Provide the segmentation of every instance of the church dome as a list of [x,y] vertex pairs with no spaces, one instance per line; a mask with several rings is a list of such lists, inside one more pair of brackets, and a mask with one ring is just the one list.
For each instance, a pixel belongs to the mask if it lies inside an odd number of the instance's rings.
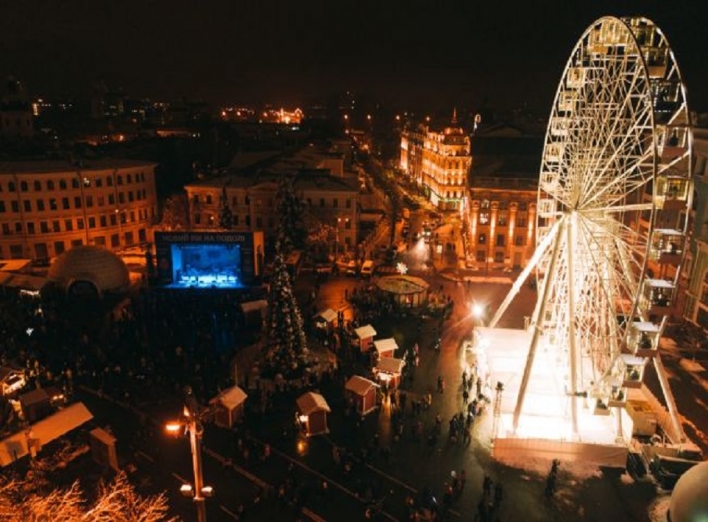
[[708,496],[706,496],[706,485],[708,482],[708,462],[703,462],[694,466],[681,476],[674,488],[671,497],[669,509],[669,514],[671,522],[685,522],[708,521]]
[[104,248],[96,246],[80,246],[67,251],[57,257],[51,266],[48,273],[48,279],[59,287],[70,293],[98,292],[99,294],[108,293],[119,293],[127,290],[130,283],[129,272],[123,260],[116,254]]

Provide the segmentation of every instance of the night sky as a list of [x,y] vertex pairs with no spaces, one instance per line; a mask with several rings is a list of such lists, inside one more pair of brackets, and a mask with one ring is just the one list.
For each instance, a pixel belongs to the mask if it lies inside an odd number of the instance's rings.
[[365,1],[343,0],[211,0],[195,1],[139,0],[107,1],[85,0],[0,0],[0,78],[13,74],[24,82],[31,95],[85,97],[98,77],[130,95],[172,100],[182,96],[212,102],[271,102],[275,104],[303,104],[346,89],[390,103],[433,109],[449,106],[475,107],[486,101],[493,106],[508,108],[523,105],[547,113],[567,58],[584,29],[602,15],[643,15],[655,21],[668,37],[684,75],[692,110],[708,110],[708,6],[704,0],[623,1],[617,0],[505,0],[385,0]]

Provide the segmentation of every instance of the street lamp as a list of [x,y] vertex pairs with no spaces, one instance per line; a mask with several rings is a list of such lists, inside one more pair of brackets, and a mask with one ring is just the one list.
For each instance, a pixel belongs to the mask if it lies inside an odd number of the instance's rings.
[[485,313],[485,306],[479,303],[472,303],[471,311],[473,316],[479,324],[483,326],[484,322],[483,321]]
[[339,232],[340,224],[343,222],[347,223],[349,222],[349,218],[344,218],[338,217],[337,220],[335,232],[335,262],[336,262],[339,255]]
[[213,495],[213,487],[204,485],[201,456],[201,442],[203,433],[202,416],[209,411],[207,409],[202,413],[190,386],[184,388],[185,402],[181,419],[166,424],[165,429],[167,433],[176,436],[182,433],[189,435],[191,448],[194,479],[194,484],[183,484],[179,490],[183,496],[192,497],[197,508],[198,522],[206,522],[206,512],[205,499]]

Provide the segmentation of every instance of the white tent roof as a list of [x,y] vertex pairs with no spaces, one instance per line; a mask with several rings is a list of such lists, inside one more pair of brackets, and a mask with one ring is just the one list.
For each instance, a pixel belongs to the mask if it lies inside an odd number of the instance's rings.
[[372,381],[363,377],[357,375],[353,375],[347,382],[344,389],[351,391],[356,394],[360,396],[364,396],[374,387],[378,387],[378,385]]
[[669,281],[664,280],[660,279],[646,279],[646,283],[649,287],[656,288],[663,288],[670,289],[674,288],[674,284]]
[[259,300],[244,302],[240,305],[243,312],[246,313],[257,311],[267,308],[268,304],[267,300]]
[[647,362],[646,358],[635,356],[628,354],[620,354],[620,357],[624,363],[628,366],[643,366]]
[[[31,426],[32,438],[39,440],[40,445],[45,445],[50,442],[77,428],[94,417],[82,402],[77,402],[36,423]],[[0,441],[0,465],[5,466],[10,464],[17,458],[22,457],[28,453],[27,438],[27,433],[23,430]]]
[[659,326],[650,322],[646,322],[636,321],[631,324],[636,330],[640,332],[653,333],[658,333],[660,330]]
[[230,410],[234,409],[243,403],[246,399],[248,395],[238,386],[234,386],[225,390],[224,390],[218,395],[209,401],[210,404],[214,404],[218,403]]
[[324,411],[330,412],[331,410],[323,396],[313,392],[308,392],[301,396],[297,400],[297,407],[301,414],[305,415],[309,415],[317,411],[326,410]]
[[376,350],[380,354],[398,349],[398,346],[394,338],[388,338],[374,341],[374,345]]
[[327,322],[332,322],[337,318],[337,314],[333,309],[329,308],[327,308],[319,313],[318,316],[325,320]]
[[371,338],[375,336],[377,333],[373,326],[368,324],[355,329],[355,333],[359,339]]
[[400,373],[405,365],[405,361],[401,359],[393,358],[381,358],[377,363],[376,368],[378,371],[386,373],[395,374]]

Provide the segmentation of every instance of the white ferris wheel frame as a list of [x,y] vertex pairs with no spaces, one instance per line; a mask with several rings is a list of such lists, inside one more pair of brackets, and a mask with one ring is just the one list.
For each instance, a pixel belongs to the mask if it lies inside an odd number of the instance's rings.
[[[675,58],[662,31],[650,19],[603,17],[588,27],[577,43],[567,63],[556,94],[547,129],[541,167],[536,212],[536,251],[490,323],[493,328],[530,274],[537,275],[539,298],[531,320],[532,338],[514,413],[514,432],[518,426],[535,354],[540,346],[554,351],[568,400],[573,430],[577,433],[578,397],[600,397],[618,385],[628,350],[631,324],[657,322],[657,343],[670,314],[657,315],[648,296],[650,283],[670,288],[672,303],[676,298],[676,289],[687,244],[688,213],[692,204],[692,146],[691,123],[684,86]],[[652,358],[672,420],[674,438],[686,440],[658,351]],[[674,259],[670,268],[655,264],[657,244],[667,244],[666,234],[683,243],[680,260]]]

